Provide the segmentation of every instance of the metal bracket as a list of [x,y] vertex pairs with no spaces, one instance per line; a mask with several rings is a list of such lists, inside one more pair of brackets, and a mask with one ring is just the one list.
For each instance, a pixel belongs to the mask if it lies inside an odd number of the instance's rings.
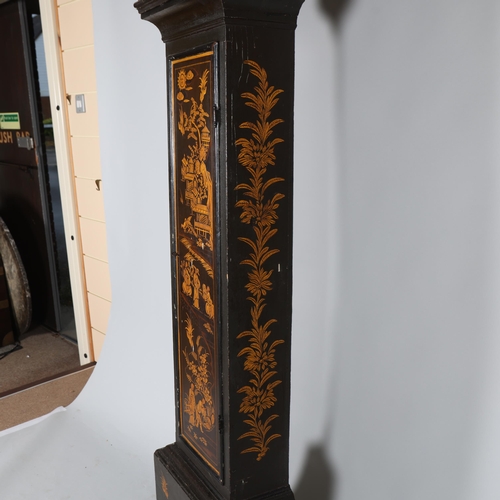
[[29,150],[35,149],[34,148],[34,142],[32,137],[26,136],[24,137],[17,137],[17,144],[19,148],[23,148]]

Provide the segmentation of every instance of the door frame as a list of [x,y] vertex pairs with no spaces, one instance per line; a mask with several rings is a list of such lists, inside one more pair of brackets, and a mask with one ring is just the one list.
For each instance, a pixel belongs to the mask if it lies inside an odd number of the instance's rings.
[[55,0],[39,0],[45,56],[46,60],[55,147],[59,180],[65,237],[67,249],[69,270],[75,320],[79,355],[81,365],[87,364],[94,361],[94,356],[90,325],[90,320],[79,221],[76,199],[71,148],[71,140],[66,103],[66,96],[59,38],[57,8]]

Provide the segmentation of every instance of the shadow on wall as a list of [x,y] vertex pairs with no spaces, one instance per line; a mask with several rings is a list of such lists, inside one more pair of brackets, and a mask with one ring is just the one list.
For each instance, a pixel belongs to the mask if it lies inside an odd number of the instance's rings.
[[[307,453],[303,469],[297,485],[294,489],[294,495],[296,500],[333,500],[336,498],[335,491],[335,472],[328,458],[328,444],[330,440],[330,428],[325,429],[325,438],[322,444],[315,444],[310,447]],[[336,36],[340,35],[342,20],[347,10],[352,4],[354,0],[318,0],[321,9],[328,17],[332,23]],[[331,418],[328,426],[332,425]]]
[[297,486],[294,490],[295,500],[332,500],[334,496],[335,479],[334,474],[328,460],[325,449],[323,445],[313,445],[309,450],[306,457],[305,465]]
[[337,30],[340,28],[341,22],[346,11],[349,6],[353,3],[352,0],[319,0],[319,3],[322,10],[328,15],[332,22],[335,29]]

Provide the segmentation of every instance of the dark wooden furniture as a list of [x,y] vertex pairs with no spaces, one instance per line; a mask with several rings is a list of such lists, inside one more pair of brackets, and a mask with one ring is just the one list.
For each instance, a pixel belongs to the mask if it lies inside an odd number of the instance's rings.
[[155,453],[158,499],[294,499],[288,483],[292,261],[294,43],[296,19],[303,0],[139,0],[135,5],[142,17],[158,26],[166,46],[169,113],[173,296],[177,415],[177,442]]
[[60,331],[60,301],[58,284],[53,216],[40,105],[40,96],[35,59],[35,46],[33,30],[33,16],[37,2],[22,0],[12,0],[0,6],[0,113],[17,113],[19,120],[17,126],[5,129],[5,123],[0,125],[0,214],[9,228],[15,241],[25,267],[32,295],[34,324],[43,324],[55,331]]

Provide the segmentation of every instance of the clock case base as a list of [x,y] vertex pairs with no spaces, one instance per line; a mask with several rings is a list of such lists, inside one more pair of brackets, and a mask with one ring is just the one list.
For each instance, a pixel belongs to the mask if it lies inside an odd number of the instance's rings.
[[[231,497],[224,496],[219,493],[214,491],[204,482],[199,474],[194,467],[190,465],[190,460],[177,444],[174,443],[156,451],[154,457],[157,499],[180,500],[231,500]],[[289,486],[285,487],[247,500],[294,500],[294,496]]]

